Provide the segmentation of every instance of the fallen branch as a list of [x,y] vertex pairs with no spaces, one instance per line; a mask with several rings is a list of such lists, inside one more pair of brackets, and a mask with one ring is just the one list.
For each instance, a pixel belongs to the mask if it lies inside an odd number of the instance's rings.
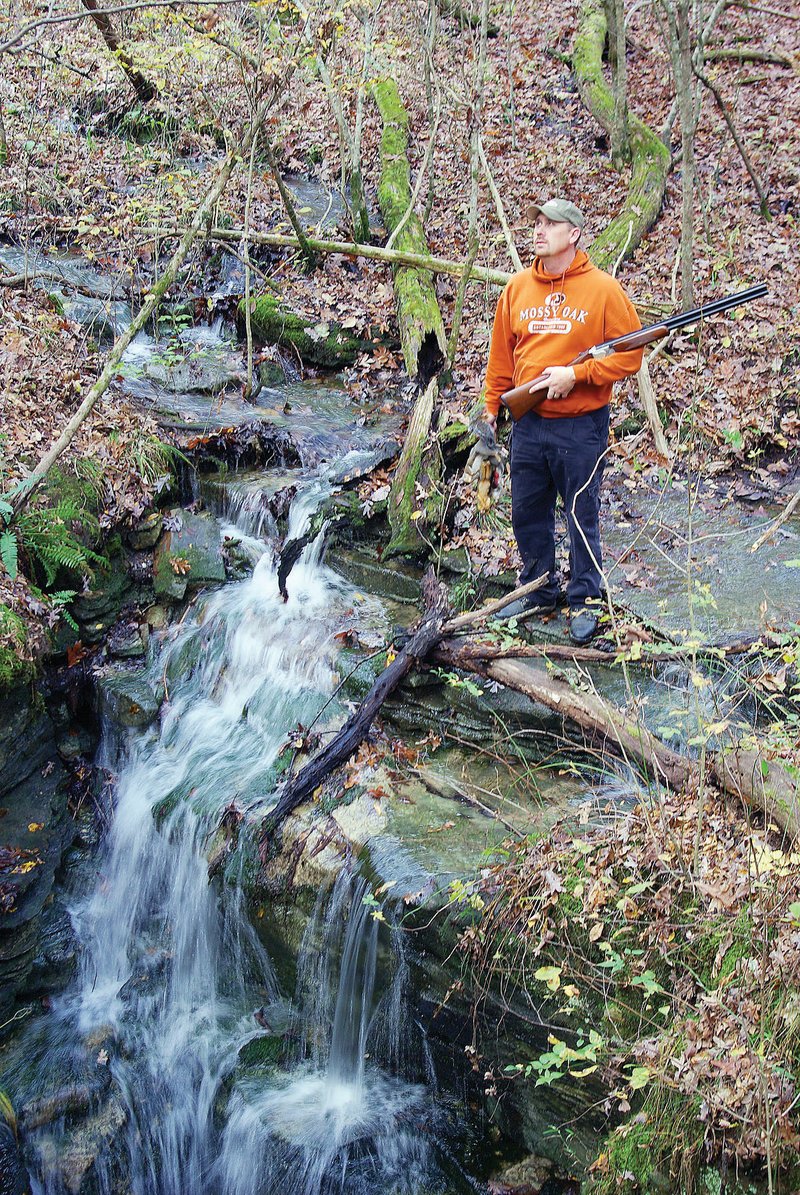
[[286,783],[276,805],[269,813],[262,829],[262,848],[288,814],[298,805],[311,796],[332,770],[350,758],[367,736],[374,718],[385,700],[418,662],[425,659],[442,637],[442,628],[447,610],[447,593],[445,587],[436,582],[431,569],[422,581],[426,611],[415,632],[378,678],[357,710],[351,715],[332,741],[307,763],[298,773]]
[[69,290],[90,298],[95,298],[104,302],[109,301],[126,301],[130,296],[119,292],[107,294],[101,294],[90,286],[71,281],[64,277],[62,273],[55,270],[34,270],[16,274],[0,273],[0,286],[9,287],[24,286],[29,283],[38,281],[55,282],[62,288]]
[[[393,265],[407,265],[436,274],[445,274],[460,278],[465,268],[464,264],[437,257],[405,250],[388,249],[367,244],[317,239],[308,237],[307,244],[316,252],[324,254],[329,253],[380,261]],[[297,238],[288,234],[250,232],[250,243],[270,247],[300,250],[301,246]],[[511,274],[473,264],[469,269],[470,280],[504,287],[511,278]],[[135,233],[148,237],[165,239],[182,235],[183,230],[178,226],[166,226],[138,228]],[[228,242],[237,243],[245,238],[242,230],[213,227],[207,233],[208,239],[223,243]]]
[[750,549],[751,553],[756,551],[773,536],[776,530],[789,519],[800,503],[800,489],[791,499],[778,517],[773,522],[757,539],[752,545]]
[[[771,219],[768,206],[767,196],[745,147],[739,135],[728,107],[716,85],[697,65],[693,63],[694,73],[699,80],[712,94],[735,144],[758,195],[761,213],[764,218]],[[710,56],[706,53],[706,59]]]

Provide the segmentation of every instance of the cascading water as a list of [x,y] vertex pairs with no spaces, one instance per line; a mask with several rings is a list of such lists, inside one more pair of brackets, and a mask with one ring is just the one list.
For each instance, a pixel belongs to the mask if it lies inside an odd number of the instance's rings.
[[[105,1129],[97,1128],[91,1146],[95,1189],[102,1195],[131,1191],[136,1195],[356,1195],[443,1190],[429,1142],[434,1116],[422,1046],[410,1058],[408,1024],[401,1033],[402,986],[406,970],[395,939],[394,982],[376,999],[380,927],[365,902],[363,881],[342,878],[328,905],[320,904],[301,951],[298,1003],[281,1065],[242,1074],[238,1054],[282,1008],[273,968],[247,917],[229,865],[224,886],[208,884],[208,843],[230,803],[268,808],[275,786],[275,762],[288,732],[299,721],[309,725],[332,691],[336,658],[335,629],[353,599],[348,585],[320,564],[312,547],[292,570],[289,602],[278,597],[273,552],[264,550],[249,581],[225,587],[197,603],[180,626],[168,634],[150,668],[150,683],[167,691],[158,726],[118,742],[108,733],[100,749],[103,765],[117,773],[115,812],[94,892],[72,910],[84,954],[79,982],[55,1006],[37,1050],[52,1072],[93,1073],[104,1069],[111,1080],[104,1089]],[[30,1157],[35,1195],[59,1195],[78,1189],[85,1140],[62,1123],[44,1128],[33,1141]],[[311,500],[308,493],[295,510],[289,535],[301,533]]]
[[[376,1064],[398,1056],[400,1035],[422,1040],[401,1014],[394,1018],[389,1029],[391,1044],[379,1043],[384,1012],[397,1013],[405,971],[401,964],[376,1010],[374,1000],[378,947],[378,923],[362,899],[368,890],[365,881],[341,873],[329,902],[321,902],[306,934],[301,953],[298,986],[299,1006],[295,1028],[298,1042],[292,1067],[266,1083],[248,1080],[238,1085],[232,1099],[218,1167],[230,1195],[254,1195],[279,1189],[285,1195],[317,1195],[345,1191],[368,1195],[373,1192],[411,1193],[436,1189],[432,1148],[435,1111],[428,1089]],[[400,938],[395,937],[395,945],[402,955]],[[417,1064],[425,1057],[420,1049]]]

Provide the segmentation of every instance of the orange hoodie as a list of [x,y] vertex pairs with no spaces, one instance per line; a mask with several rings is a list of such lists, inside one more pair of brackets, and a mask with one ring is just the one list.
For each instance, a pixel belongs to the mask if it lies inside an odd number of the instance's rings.
[[[531,267],[513,276],[497,302],[486,379],[485,403],[487,414],[498,414],[501,393],[537,376],[548,366],[567,365],[583,350],[641,327],[634,307],[617,281],[591,263],[584,251],[578,250],[570,266],[559,276],[548,275],[537,257]],[[612,382],[637,371],[643,358],[641,349],[575,364],[576,385],[564,399],[545,399],[537,409],[542,416],[550,418],[578,415],[605,406],[611,400]]]

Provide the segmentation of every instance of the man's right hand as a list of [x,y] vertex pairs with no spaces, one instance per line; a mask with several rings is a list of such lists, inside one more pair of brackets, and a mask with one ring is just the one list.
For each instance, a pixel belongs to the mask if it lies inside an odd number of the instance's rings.
[[492,429],[496,434],[497,428],[497,415],[493,415],[486,412],[484,414],[484,420]]

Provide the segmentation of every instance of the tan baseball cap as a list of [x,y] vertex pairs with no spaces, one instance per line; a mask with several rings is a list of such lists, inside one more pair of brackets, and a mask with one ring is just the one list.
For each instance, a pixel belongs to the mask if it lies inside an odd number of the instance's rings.
[[555,222],[566,222],[580,229],[584,229],[585,221],[583,213],[576,205],[564,198],[552,198],[541,204],[533,204],[528,207],[526,213],[529,220],[533,222],[540,213],[545,215],[549,219]]

